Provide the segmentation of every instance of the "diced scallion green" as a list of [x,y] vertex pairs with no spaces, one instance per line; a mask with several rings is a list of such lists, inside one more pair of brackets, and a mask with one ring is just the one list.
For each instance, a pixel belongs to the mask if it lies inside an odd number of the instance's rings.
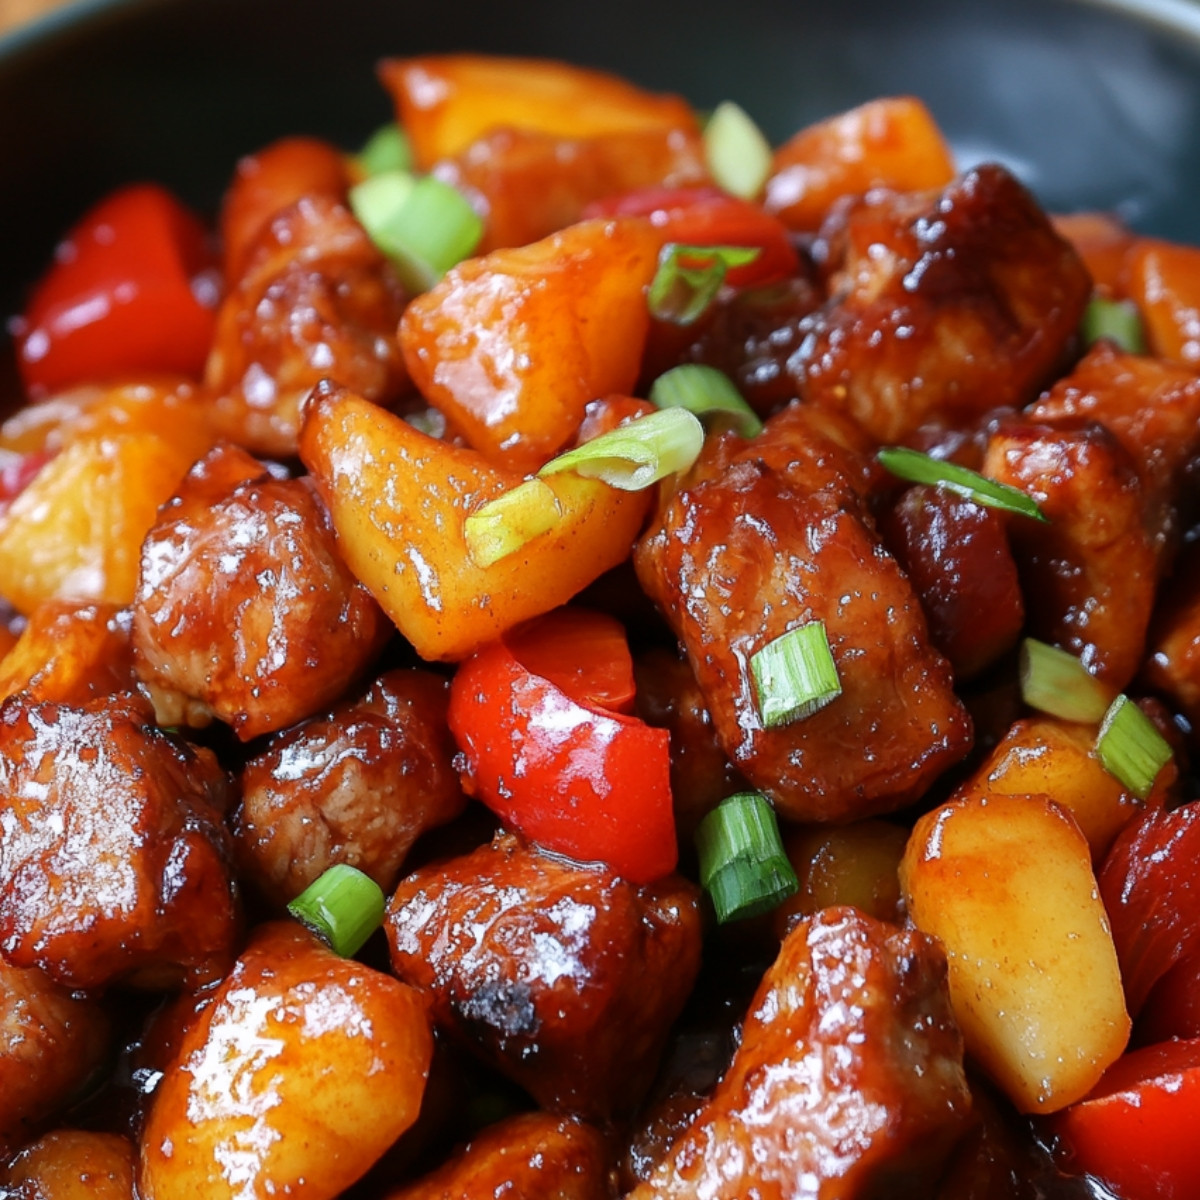
[[487,567],[513,553],[554,526],[562,515],[554,491],[540,479],[529,479],[486,504],[466,518],[464,528],[467,549],[473,561],[480,567]]
[[340,956],[351,957],[357,953],[383,921],[385,902],[382,890],[369,876],[346,864],[337,864],[328,869],[287,906],[289,913],[323,940]]
[[1089,346],[1103,338],[1111,340],[1123,351],[1133,354],[1146,354],[1147,346],[1143,323],[1137,306],[1129,301],[1111,299],[1094,295],[1086,306],[1081,323],[1081,332],[1084,342]]
[[747,792],[728,797],[702,820],[696,833],[701,883],[710,896],[720,923],[749,918],[768,911],[797,890],[798,880],[783,848],[774,812],[766,798],[757,792]]
[[708,168],[718,185],[730,194],[746,199],[754,199],[761,191],[771,171],[772,155],[770,144],[756,124],[740,106],[731,101],[724,101],[717,106],[705,126],[703,137]]
[[962,466],[904,447],[884,447],[877,452],[877,459],[891,474],[908,482],[944,487],[979,504],[1042,521],[1047,521],[1036,501],[1026,493],[1009,485],[993,480]]
[[389,171],[410,171],[413,165],[411,148],[406,132],[396,122],[389,122],[378,129],[367,141],[357,156],[358,166],[365,176],[373,176]]
[[1141,799],[1145,799],[1150,793],[1158,773],[1172,758],[1172,749],[1146,715],[1128,696],[1122,694],[1115,699],[1105,714],[1100,726],[1095,749],[1105,768],[1121,782],[1125,788]]
[[759,714],[764,726],[769,728],[803,719],[830,703],[841,693],[841,685],[823,621],[814,621],[790,630],[767,644],[751,657],[750,666]]
[[1088,672],[1078,657],[1066,651],[1032,638],[1026,638],[1020,647],[1019,676],[1023,703],[1031,707],[1068,721],[1095,723],[1102,719],[1112,699],[1112,690]]
[[649,400],[661,409],[681,408],[702,418],[720,418],[726,420],[742,437],[753,437],[762,430],[762,423],[730,379],[721,371],[703,364],[685,363],[670,369],[657,378],[650,389]]
[[758,247],[721,246],[695,246],[670,242],[660,253],[658,269],[647,293],[647,303],[652,316],[657,319],[684,326],[692,324],[708,309],[724,282],[729,267],[749,264],[762,253]]
[[404,171],[388,170],[368,178],[351,189],[349,197],[352,210],[378,248],[390,259],[406,286],[417,292],[431,288],[449,269],[472,254],[482,237],[483,223],[460,192],[432,176],[416,176]]

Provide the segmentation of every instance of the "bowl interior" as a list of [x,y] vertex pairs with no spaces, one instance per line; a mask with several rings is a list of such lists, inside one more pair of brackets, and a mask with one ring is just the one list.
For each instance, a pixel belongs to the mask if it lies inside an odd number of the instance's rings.
[[966,165],[987,157],[1009,162],[1052,209],[1113,208],[1142,230],[1200,242],[1200,215],[1191,199],[1200,183],[1200,12],[1181,0],[1085,3],[1080,0],[774,0],[609,0],[593,7],[541,0],[499,5],[487,0],[460,0],[451,7],[368,0],[96,0],[0,45],[0,160],[6,165],[0,212],[7,262],[0,284],[0,311],[12,313],[64,228],[108,188],[137,178],[157,178],[206,212],[213,212],[237,157],[285,133],[313,132],[354,148],[390,111],[372,70],[380,57],[457,49],[554,56],[610,68],[654,89],[680,91],[701,107],[737,98],[777,140],[809,121],[885,93],[918,93],[931,107]]

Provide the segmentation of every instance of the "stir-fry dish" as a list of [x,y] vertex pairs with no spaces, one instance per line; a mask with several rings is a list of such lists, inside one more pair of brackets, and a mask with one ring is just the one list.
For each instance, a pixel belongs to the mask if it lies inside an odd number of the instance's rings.
[[1200,1191],[1200,810],[1189,765],[1200,717],[1200,511],[1200,251],[1137,234],[1106,214],[1049,214],[1003,165],[960,167],[919,100],[886,97],[801,130],[776,148],[732,101],[701,117],[686,101],[566,64],[457,55],[383,61],[397,120],[352,149],[297,135],[258,149],[233,168],[219,213],[198,215],[157,182],[134,182],[83,211],[10,326],[21,384],[0,434],[0,1196],[35,1198],[703,1200],[1193,1197]]

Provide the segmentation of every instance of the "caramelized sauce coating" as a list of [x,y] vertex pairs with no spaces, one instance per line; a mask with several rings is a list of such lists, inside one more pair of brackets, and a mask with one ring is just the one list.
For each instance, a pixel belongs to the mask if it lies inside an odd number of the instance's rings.
[[394,334],[404,306],[404,295],[390,268],[348,209],[332,196],[313,193],[273,216],[247,254],[245,272],[235,279],[218,312],[215,341],[206,366],[205,383],[214,394],[214,418],[224,435],[257,453],[276,456],[295,455],[301,418],[301,401],[322,378],[332,378],[369,399],[386,404],[396,400],[405,389],[407,379]]
[[128,694],[75,707],[10,699],[0,710],[0,794],[7,800],[0,822],[0,953],[15,967],[39,966],[58,981],[74,987],[96,987],[129,975],[159,986],[181,981],[196,983],[218,976],[230,963],[238,930],[238,911],[228,835],[222,823],[229,781],[209,751],[189,746],[155,728],[143,700]]
[[245,740],[286,727],[313,714],[338,697],[361,672],[391,630],[384,615],[341,560],[327,512],[308,480],[280,480],[242,450],[222,445],[196,465],[145,541],[131,633],[139,676],[146,683],[200,703]]
[[629,1200],[738,1200],[750,1196],[766,1200],[928,1196],[945,1157],[969,1118],[971,1103],[962,1063],[962,1041],[949,1010],[945,956],[934,939],[873,920],[851,908],[834,908],[801,923],[787,937],[753,1000],[733,1062],[708,1102],[649,1179],[630,1193]]
[[240,862],[264,894],[282,907],[335,863],[346,863],[370,875],[387,892],[393,887],[409,849],[424,830],[456,817],[466,803],[452,761],[456,750],[446,722],[448,684],[443,678],[422,670],[393,670],[376,681],[364,696],[274,738],[265,750],[249,760],[241,775],[242,799],[232,821]]
[[471,1045],[550,1110],[602,1118],[634,1107],[650,1082],[667,1032],[692,987],[700,962],[700,912],[696,888],[676,876],[641,889],[599,868],[576,866],[529,849],[510,836],[500,836],[492,844],[441,865],[422,868],[404,879],[391,900],[386,923],[394,971],[403,979],[432,993],[436,1024]]
[[[702,455],[699,466],[667,502],[634,554],[639,579],[680,638],[707,703],[721,744],[733,764],[790,819],[846,821],[901,807],[921,794],[932,779],[966,752],[971,742],[970,720],[953,692],[949,666],[929,645],[925,621],[910,584],[879,542],[861,502],[873,466],[850,441],[851,434],[818,410],[794,405],[771,420],[763,434],[745,445],[730,437]],[[805,719],[766,729],[759,714],[749,662],[758,651],[790,629],[822,619],[840,678],[842,695]]]

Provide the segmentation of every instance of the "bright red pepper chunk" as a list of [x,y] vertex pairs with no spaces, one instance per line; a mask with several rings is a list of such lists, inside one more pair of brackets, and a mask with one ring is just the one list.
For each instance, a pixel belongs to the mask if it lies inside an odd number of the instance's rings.
[[659,188],[644,189],[591,204],[585,211],[586,217],[645,216],[665,234],[664,241],[688,245],[757,247],[761,252],[753,262],[729,268],[726,280],[730,285],[741,288],[760,286],[781,281],[795,274],[799,268],[799,260],[786,225],[754,204],[730,195],[714,187],[678,188]]
[[[622,636],[616,653],[603,654],[603,647],[613,648],[613,619],[577,610],[559,610],[484,648],[460,665],[451,687],[449,722],[468,763],[466,786],[508,825],[544,847],[583,862],[599,861],[634,883],[649,883],[674,869],[677,853],[669,778],[669,733],[595,703],[596,697],[621,698],[629,652]],[[534,669],[552,670],[553,680]]]
[[1195,1132],[1200,1112],[1200,1040],[1166,1042],[1129,1053],[1113,1064],[1090,1095],[1056,1116],[1052,1123],[1070,1160],[1070,1168],[1092,1174],[1127,1200],[1191,1200],[1200,1184],[1200,1142]]
[[18,331],[18,368],[31,395],[38,398],[79,383],[143,372],[168,372],[198,377],[203,369],[215,328],[215,310],[197,295],[202,279],[217,267],[202,222],[168,192],[155,184],[140,184],[115,191],[86,214],[57,249],[55,261],[35,289]]

